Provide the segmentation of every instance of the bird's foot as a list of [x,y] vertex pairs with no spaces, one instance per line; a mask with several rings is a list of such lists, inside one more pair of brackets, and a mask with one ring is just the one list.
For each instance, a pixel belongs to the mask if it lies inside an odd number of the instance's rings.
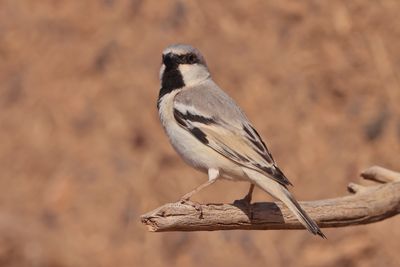
[[233,204],[235,206],[241,207],[245,208],[243,209],[248,215],[251,221],[253,218],[253,206],[251,203],[251,196],[247,195],[243,198],[238,200],[235,200]]
[[191,206],[200,213],[199,218],[201,219],[203,218],[203,214],[202,205],[200,203],[196,202],[190,200],[190,198],[185,198],[185,196],[181,198],[180,201],[181,204],[186,204]]

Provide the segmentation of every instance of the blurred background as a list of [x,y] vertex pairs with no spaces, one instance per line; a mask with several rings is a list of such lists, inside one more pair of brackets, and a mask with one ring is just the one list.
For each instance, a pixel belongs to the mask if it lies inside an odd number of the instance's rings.
[[[162,50],[171,43],[191,43],[203,52],[216,82],[239,103],[267,143],[276,160],[295,186],[292,190],[300,201],[345,196],[348,182],[359,182],[359,172],[374,164],[400,171],[400,25],[398,21],[400,2],[395,0],[369,1],[358,0],[306,1],[275,0],[221,1],[182,1],[109,0],[87,1],[45,0],[40,1],[0,0],[0,266],[248,266],[399,266],[400,217],[369,225],[325,230],[328,240],[319,239],[304,231],[238,231],[182,233],[149,233],[139,220],[139,216],[165,203],[174,201],[206,180],[206,176],[185,165],[171,147],[160,125],[156,108],[159,85],[158,76]],[[200,202],[230,202],[245,195],[249,185],[222,181],[196,195],[194,199]],[[255,190],[255,201],[271,201],[265,193]]]

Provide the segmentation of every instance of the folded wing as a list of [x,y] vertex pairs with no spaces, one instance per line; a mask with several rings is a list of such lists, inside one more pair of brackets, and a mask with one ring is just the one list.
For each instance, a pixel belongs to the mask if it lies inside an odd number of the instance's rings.
[[283,186],[291,185],[290,182],[276,165],[266,146],[257,132],[245,118],[239,124],[236,120],[233,124],[225,120],[216,113],[212,115],[200,111],[194,106],[181,103],[176,103],[174,107],[174,117],[178,124],[193,135],[201,142],[225,157],[235,162],[240,165],[259,172],[276,181]]

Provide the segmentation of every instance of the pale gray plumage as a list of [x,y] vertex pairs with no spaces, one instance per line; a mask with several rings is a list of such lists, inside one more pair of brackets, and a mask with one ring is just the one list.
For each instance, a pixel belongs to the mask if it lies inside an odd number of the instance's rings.
[[[208,145],[221,154],[233,160],[237,163],[259,171],[265,173],[264,167],[273,172],[278,172],[272,157],[245,115],[232,99],[224,92],[210,79],[200,84],[190,87],[176,95],[174,100],[175,108],[182,113],[191,110],[197,114],[199,114],[206,119],[211,119],[216,123],[210,124],[198,123],[187,120],[186,122],[187,126],[197,127],[208,136]],[[290,184],[282,180],[282,184]],[[276,180],[279,177],[271,177]],[[234,147],[233,152],[231,147]],[[235,152],[237,156],[233,155]]]
[[219,177],[234,180],[247,181],[259,187],[285,203],[302,223],[313,233],[325,237],[315,223],[300,206],[287,189],[290,182],[276,165],[270,153],[259,135],[237,104],[215,84],[211,77],[203,57],[198,50],[188,45],[174,45],[165,49],[163,53],[163,64],[160,71],[161,86],[158,104],[159,112],[162,123],[173,146],[186,162],[196,168],[209,174],[210,181],[184,196],[188,199],[192,194],[212,183]]
[[186,90],[184,90],[176,96],[175,101],[177,104],[181,103],[189,106],[193,106],[203,114],[210,117],[213,116],[216,118],[222,119],[237,127],[241,127],[242,123],[247,120],[246,116],[230,97],[223,91],[210,79],[198,85],[190,87]]

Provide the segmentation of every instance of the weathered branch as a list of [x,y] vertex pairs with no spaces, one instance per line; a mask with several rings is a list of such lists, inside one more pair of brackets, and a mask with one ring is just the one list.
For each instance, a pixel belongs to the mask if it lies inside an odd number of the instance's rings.
[[[200,205],[200,210],[192,204],[178,202],[166,204],[148,213],[141,216],[142,223],[148,226],[149,230],[154,232],[171,231],[206,231],[239,229],[254,230],[285,229],[300,229],[304,228],[288,209],[281,202],[259,203],[252,204],[250,208],[240,202],[232,204],[208,204]],[[348,188],[352,195],[331,199],[301,202],[302,206],[320,227],[339,227],[372,223],[388,218],[400,213],[400,174],[380,167],[371,167],[360,174],[363,178],[383,183],[378,185],[370,186],[363,186],[352,183],[349,184]]]
[[381,183],[400,181],[400,173],[390,170],[377,166],[372,166],[361,173],[361,176],[365,179],[375,181]]

